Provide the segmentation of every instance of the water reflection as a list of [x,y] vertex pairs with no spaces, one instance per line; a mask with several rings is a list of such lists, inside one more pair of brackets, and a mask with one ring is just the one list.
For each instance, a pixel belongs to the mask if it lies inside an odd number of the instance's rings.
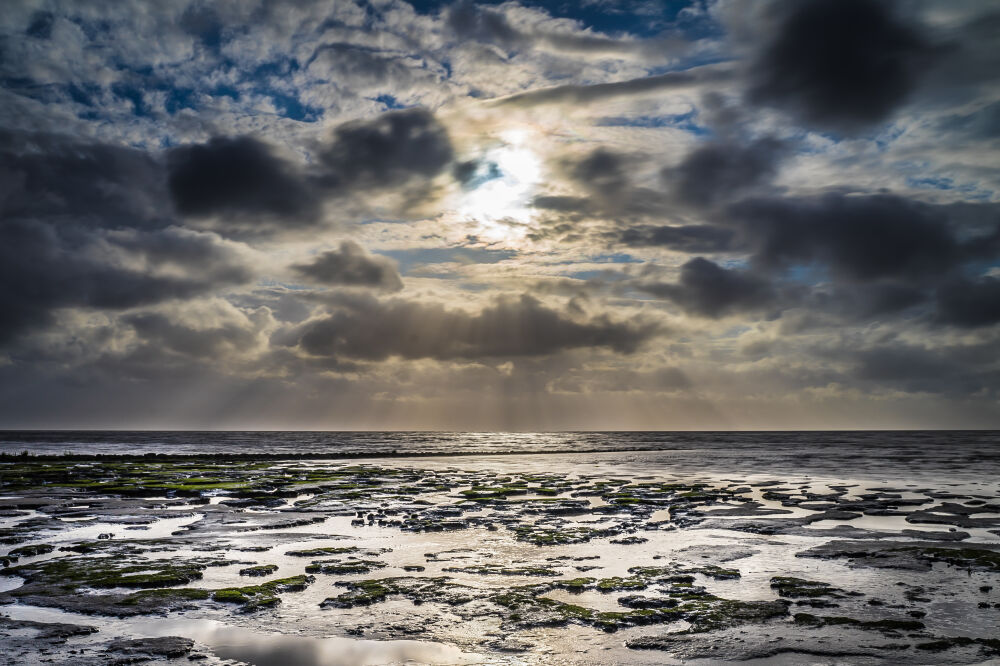
[[21,578],[12,576],[0,576],[0,593],[16,589],[22,586],[24,581]]
[[140,637],[180,636],[190,638],[207,646],[218,657],[257,666],[363,666],[379,664],[404,664],[409,663],[451,665],[485,663],[480,656],[463,652],[458,648],[447,644],[408,640],[375,641],[338,637],[317,638],[304,636],[257,632],[208,619],[174,618],[103,620],[52,609],[16,605],[3,608],[3,614],[18,620],[98,625],[103,636],[120,635]]
[[452,646],[420,641],[383,641],[360,640],[339,637],[317,638],[276,634],[263,634],[206,620],[182,621],[189,626],[173,627],[167,634],[182,634],[209,645],[217,656],[259,666],[358,666],[372,664],[389,664],[413,662],[431,664],[470,664],[479,661]]

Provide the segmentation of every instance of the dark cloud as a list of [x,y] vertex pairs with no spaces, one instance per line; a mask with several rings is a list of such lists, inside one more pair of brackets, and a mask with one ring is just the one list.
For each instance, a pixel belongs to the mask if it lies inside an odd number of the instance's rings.
[[[734,200],[754,189],[759,190],[774,177],[787,148],[785,143],[772,137],[766,137],[747,143],[717,140],[694,149],[677,166],[663,169],[661,173],[669,192],[632,186],[630,175],[649,157],[638,154],[626,154],[599,147],[578,160],[565,162],[562,167],[567,176],[588,193],[589,197],[539,196],[533,202],[536,207],[583,216],[606,214],[659,218],[670,217],[672,212],[684,213],[683,205],[710,207]],[[648,245],[676,246],[681,252],[715,252],[730,248],[734,236],[733,231],[704,225],[646,225],[624,231],[621,241],[633,246]]]
[[298,168],[278,155],[267,144],[248,136],[231,138],[217,137],[205,144],[181,146],[172,150],[168,156],[170,192],[177,210],[181,215],[198,217],[218,215],[241,216],[275,215],[281,217],[285,223],[294,224],[298,221],[311,221],[318,212],[318,202]]
[[714,135],[725,138],[733,138],[739,130],[743,129],[750,118],[743,104],[736,98],[727,96],[717,91],[710,90],[701,95],[701,103],[697,117],[708,127],[712,128]]
[[731,228],[702,224],[703,225],[651,226],[639,226],[630,228],[621,233],[619,240],[624,244],[638,247],[659,246],[686,253],[708,253],[725,252],[734,248],[735,231]]
[[731,79],[732,73],[728,67],[711,65],[619,82],[587,85],[571,84],[533,90],[496,99],[491,103],[495,106],[507,106],[526,107],[549,104],[585,104],[618,97],[653,93],[663,91],[690,88],[707,83],[721,83]]
[[198,330],[186,326],[163,314],[154,312],[146,312],[122,317],[122,321],[132,327],[146,345],[154,345],[161,350],[197,358],[218,358],[232,348],[247,349],[257,341],[254,332],[242,326],[231,324]]
[[936,303],[937,309],[935,320],[940,323],[969,328],[994,325],[1000,322],[1000,279],[989,277],[982,277],[977,280],[959,279],[946,283],[936,292]]
[[481,7],[470,1],[461,1],[454,4],[446,10],[446,24],[455,36],[462,40],[493,44],[506,48],[513,48],[527,43],[526,37],[512,26],[503,14],[490,8]]
[[453,149],[447,132],[430,111],[420,108],[386,113],[372,120],[346,123],[336,128],[330,143],[322,149],[319,156],[326,170],[322,178],[323,186],[338,193],[355,188],[379,188],[400,185],[414,178],[432,178],[446,168],[453,160]]
[[[815,313],[817,322],[858,322],[905,318],[923,324],[981,327],[999,323],[995,278],[969,279],[1000,260],[1000,211],[995,204],[932,204],[893,194],[863,194],[832,192],[808,198],[758,195],[709,208],[704,224],[651,225],[641,224],[603,233],[606,239],[632,247],[662,247],[691,254],[730,253],[745,256],[748,268],[729,271],[701,258],[686,264],[677,283],[662,283],[644,277],[627,283],[643,292],[674,301],[691,314],[713,317],[741,311],[771,316],[794,306]],[[749,157],[718,193],[698,194],[702,203],[726,198],[742,178],[757,179]],[[712,146],[706,165],[717,165],[724,174],[731,163]],[[712,174],[712,167],[688,168],[701,160],[684,160],[675,172]],[[570,207],[583,211],[582,202]]]
[[[244,321],[236,322],[222,322],[196,328],[190,326],[162,313],[154,312],[142,312],[123,316],[121,321],[131,327],[142,341],[144,346],[153,348],[157,351],[191,358],[210,359],[224,358],[233,352],[245,352],[255,347],[260,341],[257,330]],[[157,362],[162,363],[166,360],[160,357]],[[144,354],[149,354],[148,350],[143,350]]]
[[533,208],[548,210],[565,213],[595,214],[596,208],[588,197],[580,197],[560,195],[542,195],[534,198],[531,203]]
[[906,100],[917,84],[922,71],[933,63],[936,51],[917,28],[908,24],[894,12],[894,3],[880,0],[805,0],[791,3],[775,3],[773,10],[780,12],[775,33],[770,36],[750,68],[751,76],[749,95],[750,101],[785,109],[809,124],[828,129],[853,131],[887,119]]
[[[545,195],[534,197],[533,207],[561,213],[560,220],[614,216],[620,220],[631,218],[639,221],[690,216],[690,207],[714,207],[736,199],[750,191],[760,191],[774,176],[787,147],[785,143],[770,136],[747,143],[720,139],[696,148],[677,165],[661,171],[668,191],[632,185],[631,175],[650,159],[648,155],[620,153],[603,147],[595,149],[581,158],[564,160],[561,165],[563,171],[587,196]],[[722,225],[706,224],[679,224],[657,225],[645,223],[602,234],[606,239],[635,247],[660,246],[691,253],[713,253],[740,249],[737,230]]]
[[812,197],[756,196],[740,200],[711,215],[714,222],[698,225],[636,225],[618,233],[617,240],[631,246],[662,246],[685,252],[745,252],[755,270],[780,276],[792,268],[815,268],[821,278],[844,282],[870,284],[871,280],[903,280],[920,287],[960,274],[978,262],[992,262],[1000,258],[1000,209],[991,204],[931,204],[892,194],[858,194],[834,192]]
[[1000,367],[997,363],[999,349],[996,342],[961,346],[924,347],[898,342],[844,354],[855,364],[850,377],[855,381],[869,382],[881,387],[890,387],[910,393],[948,394],[966,396],[984,391],[994,392],[1000,380]]
[[480,172],[485,171],[485,175],[492,177],[496,177],[499,173],[498,167],[494,164],[486,164],[477,160],[468,160],[453,164],[452,174],[456,181],[467,187],[475,182],[476,177]]
[[882,280],[868,283],[821,285],[815,288],[809,296],[807,305],[815,312],[830,314],[848,321],[864,321],[883,320],[889,317],[900,316],[914,308],[924,307],[932,292],[928,288],[914,285],[906,281],[892,281]]
[[[572,182],[583,196],[543,194],[533,198],[531,207],[559,213],[558,220],[590,218],[640,218],[650,216],[661,218],[671,204],[669,196],[659,189],[633,185],[633,174],[641,169],[649,160],[649,156],[642,153],[625,153],[600,146],[582,156],[567,157],[555,162],[561,174]],[[538,226],[547,226],[543,219]],[[542,229],[543,234],[552,229]]]
[[938,131],[961,134],[973,140],[988,140],[1000,137],[1000,102],[995,102],[984,107],[968,113],[955,113],[940,119],[936,123]]
[[27,331],[50,323],[55,310],[69,307],[120,310],[208,293],[218,288],[248,282],[253,275],[236,248],[215,235],[173,227],[163,165],[142,151],[46,134],[7,133],[3,135],[0,188],[0,289],[0,344],[6,344]]
[[306,323],[280,337],[286,345],[296,346],[313,356],[375,361],[396,357],[408,359],[431,358],[445,360],[548,355],[575,348],[605,347],[621,353],[633,353],[645,341],[659,333],[657,327],[649,324],[616,322],[604,316],[581,322],[548,307],[526,294],[518,299],[503,299],[475,313],[447,309],[439,305],[398,300],[384,301],[359,297],[341,299],[336,310],[329,315]]
[[663,170],[664,179],[681,201],[700,206],[709,206],[725,200],[730,200],[744,193],[750,188],[770,181],[776,174],[780,160],[786,150],[784,144],[777,139],[766,137],[745,145],[719,142],[710,143],[697,148],[685,157],[678,166]]
[[950,224],[946,208],[925,204],[895,195],[849,195],[832,193],[812,198],[757,198],[745,200],[727,207],[726,217],[738,226],[755,265],[768,270],[782,270],[793,266],[818,265],[830,271],[835,278],[862,281],[883,278],[904,278],[921,281],[932,280],[948,274],[978,251],[975,242],[961,240]]
[[772,306],[776,299],[775,291],[768,281],[746,270],[725,268],[702,257],[696,257],[682,265],[678,283],[636,282],[635,288],[650,294],[673,301],[689,313],[715,318],[734,313],[760,309]]
[[270,233],[280,229],[306,226],[319,222],[323,199],[357,195],[369,190],[407,185],[410,181],[432,178],[452,162],[453,152],[447,132],[428,110],[418,108],[386,113],[372,120],[348,122],[335,128],[329,141],[317,147],[318,164],[309,170],[279,155],[273,147],[253,137],[217,137],[204,144],[182,146],[174,149],[168,155],[170,192],[177,212],[195,218],[214,216],[223,218],[217,227],[228,232]]
[[310,72],[341,87],[353,88],[370,93],[380,91],[396,95],[408,89],[414,81],[414,72],[405,64],[396,59],[380,54],[377,50],[365,48],[354,44],[336,43],[323,45],[317,48],[306,65]]
[[128,227],[158,228],[172,224],[163,166],[144,151],[82,140],[51,134],[0,131],[0,220],[28,219],[45,220],[78,226],[111,228]]
[[614,197],[625,190],[628,185],[628,175],[630,163],[629,157],[604,148],[598,148],[582,159],[570,165],[569,170],[570,176],[576,181],[584,185],[589,189],[605,197]]
[[332,250],[321,253],[311,263],[293,265],[292,269],[305,279],[325,285],[369,287],[385,291],[400,291],[403,285],[394,262],[385,257],[369,255],[360,245],[351,241],[343,241],[337,250]]
[[622,219],[662,218],[669,212],[672,203],[669,197],[659,190],[643,187],[603,188],[601,184],[577,183],[589,190],[588,196],[542,195],[532,199],[532,208],[552,211],[559,214],[556,223],[561,225],[563,220],[587,218],[606,219],[610,217]]
[[25,32],[27,36],[38,39],[50,39],[55,16],[52,12],[39,10],[33,13],[31,17],[31,21]]
[[205,5],[191,4],[185,10],[179,21],[180,27],[192,36],[199,38],[204,45],[210,48],[216,47],[220,44],[224,27],[219,15],[213,8]]
[[0,230],[3,240],[0,246],[0,313],[0,343],[7,343],[32,328],[49,324],[55,309],[68,307],[123,310],[173,299],[186,299],[211,292],[223,287],[248,282],[254,275],[238,254],[214,235],[175,228],[151,231],[86,232],[71,226],[24,220],[4,221]]
[[995,303],[998,290],[994,278],[969,279],[964,276],[1000,258],[1000,217],[993,206],[933,205],[890,194],[858,195],[832,193],[816,197],[757,197],[730,204],[718,217],[724,224],[631,227],[619,235],[618,240],[632,246],[661,246],[684,252],[745,252],[750,268],[729,271],[698,257],[683,266],[678,284],[638,282],[638,289],[677,302],[691,313],[712,316],[738,311],[763,311],[767,305],[779,309],[797,305],[851,320],[870,320],[909,313],[922,314],[923,321],[969,327],[991,325],[1000,319]]
[[[941,60],[927,73],[927,77],[918,90],[914,101],[933,107],[954,109],[967,114],[970,106],[978,106],[984,102],[992,102],[995,98],[990,92],[996,81],[996,73],[1000,68],[1000,51],[995,47],[1000,40],[1000,13],[995,4],[983,2],[973,6],[980,11],[968,13],[963,24],[944,31],[946,46],[941,48]],[[985,124],[989,125],[991,119],[985,118]]]

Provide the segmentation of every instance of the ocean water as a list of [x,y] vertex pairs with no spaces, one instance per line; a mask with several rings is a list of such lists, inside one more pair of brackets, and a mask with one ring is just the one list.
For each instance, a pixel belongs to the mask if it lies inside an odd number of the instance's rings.
[[0,453],[65,454],[258,454],[330,457],[453,456],[460,457],[553,455],[555,460],[567,455],[576,460],[613,460],[630,466],[740,473],[798,473],[837,477],[876,478],[982,479],[1000,476],[1000,431],[828,431],[732,432],[645,432],[453,433],[445,432],[113,431],[0,431]]

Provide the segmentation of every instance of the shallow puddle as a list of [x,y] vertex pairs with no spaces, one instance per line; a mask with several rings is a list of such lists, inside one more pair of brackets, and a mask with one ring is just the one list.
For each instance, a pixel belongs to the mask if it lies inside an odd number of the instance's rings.
[[100,620],[95,623],[95,618],[51,609],[17,605],[3,608],[2,613],[13,619],[50,623],[61,623],[98,625],[105,636],[118,635],[136,638],[175,636],[190,638],[206,646],[219,658],[236,660],[254,666],[358,666],[406,663],[439,664],[473,664],[488,663],[484,657],[464,652],[454,646],[424,641],[400,640],[378,641],[337,637],[316,637],[258,632],[208,619],[176,618],[121,620]]

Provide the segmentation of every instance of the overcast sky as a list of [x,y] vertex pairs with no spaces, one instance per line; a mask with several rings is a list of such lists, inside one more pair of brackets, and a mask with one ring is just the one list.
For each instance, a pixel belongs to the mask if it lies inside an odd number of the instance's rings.
[[1000,427],[1000,2],[993,0],[812,0],[799,2],[601,0],[487,3],[386,0],[6,1],[0,22],[0,428],[666,429]]

